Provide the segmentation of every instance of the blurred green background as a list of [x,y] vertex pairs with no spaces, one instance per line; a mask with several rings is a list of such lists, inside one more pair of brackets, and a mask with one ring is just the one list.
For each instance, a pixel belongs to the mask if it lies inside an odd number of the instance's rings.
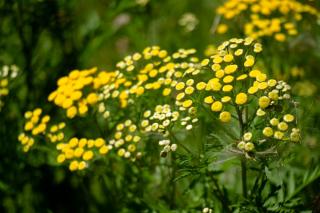
[[[107,161],[97,165],[88,173],[73,174],[63,167],[51,167],[46,164],[45,157],[40,154],[24,155],[16,138],[23,124],[23,113],[40,105],[52,115],[59,115],[58,110],[47,102],[47,97],[55,88],[57,79],[73,69],[84,69],[96,66],[101,69],[113,70],[115,64],[123,57],[151,45],[158,45],[170,51],[182,48],[197,48],[199,57],[203,55],[209,44],[217,44],[228,37],[216,37],[212,31],[215,18],[215,8],[223,2],[219,0],[98,0],[87,1],[83,0],[0,0],[0,66],[8,64],[16,64],[20,69],[19,77],[12,83],[10,93],[0,114],[0,212],[150,212],[154,211],[166,212],[174,196],[178,200],[171,205],[187,209],[195,207],[201,210],[201,187],[194,187],[192,194],[183,190],[189,187],[183,180],[179,184],[180,189],[175,195],[170,192],[171,181],[163,170],[156,154],[141,165],[135,165],[125,162],[115,162]],[[291,155],[290,164],[302,173],[318,164],[320,155],[319,140],[320,107],[318,89],[320,77],[320,26],[316,24],[304,31],[283,50],[280,45],[267,43],[265,57],[272,61],[272,74],[287,80],[293,85],[295,94],[299,95],[301,127],[304,133],[303,143],[295,148]],[[320,184],[318,178],[304,190],[306,205],[310,205],[319,194]],[[292,67],[302,68],[301,72],[292,71]],[[278,51],[274,55],[272,51]]]

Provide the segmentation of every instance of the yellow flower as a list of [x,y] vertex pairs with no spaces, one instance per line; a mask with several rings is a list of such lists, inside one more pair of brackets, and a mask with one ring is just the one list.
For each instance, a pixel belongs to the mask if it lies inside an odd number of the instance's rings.
[[32,122],[31,123],[30,121],[26,123],[24,129],[26,131],[31,131],[29,130],[33,129],[34,126]]
[[95,146],[99,148],[100,147],[104,145],[105,144],[105,140],[101,138],[97,138],[95,141]]
[[247,67],[252,67],[254,65],[255,61],[254,57],[250,55],[246,57],[246,61],[244,62],[244,66]]
[[73,100],[68,98],[64,100],[62,104],[62,107],[65,109],[70,108],[73,104]]
[[86,168],[87,167],[87,163],[85,161],[81,161],[78,165],[78,170],[82,170]]
[[69,168],[71,172],[72,171],[78,170],[79,165],[78,161],[75,160],[73,161],[69,164]]
[[247,144],[243,141],[242,141],[240,142],[239,142],[237,146],[240,150],[244,150],[245,148],[245,144]]
[[235,103],[239,105],[242,105],[246,103],[248,98],[247,96],[248,95],[244,93],[240,93],[238,94],[237,94],[236,98]]
[[93,153],[90,149],[89,151],[87,151],[83,154],[82,159],[83,157],[83,160],[87,161],[92,159],[94,154]]
[[74,106],[73,106],[67,109],[67,117],[70,118],[74,118],[77,113],[77,108]]
[[277,126],[279,124],[279,120],[277,118],[273,118],[270,120],[270,124],[273,126]]
[[265,135],[267,137],[271,137],[273,134],[273,129],[270,127],[265,127],[263,130],[263,135]]
[[257,116],[265,116],[266,114],[267,113],[263,110],[259,108],[256,113]]
[[215,74],[216,77],[218,78],[222,78],[224,75],[225,74],[223,70],[218,70]]
[[227,111],[224,111],[220,113],[219,118],[222,122],[229,122],[231,119],[231,113]]
[[223,34],[227,32],[228,28],[229,27],[225,24],[219,24],[217,27],[217,33],[219,34]]
[[231,97],[229,96],[225,96],[221,98],[221,100],[223,103],[227,103],[227,102],[231,101]]
[[198,82],[196,86],[197,90],[200,90],[198,91],[205,89],[207,85],[205,82],[199,82],[199,84]]
[[208,104],[210,104],[214,102],[214,100],[212,96],[207,96],[206,98],[205,96],[204,102]]
[[275,131],[274,134],[274,138],[281,140],[284,136],[284,133],[279,131]]
[[262,82],[266,80],[267,79],[267,75],[263,73],[259,73],[256,77],[257,81]]
[[201,61],[201,66],[207,66],[209,63],[209,59],[205,59]]
[[262,82],[258,83],[258,88],[261,90],[263,90],[267,88],[268,86],[267,82]]
[[188,99],[189,100],[185,100],[182,104],[183,107],[185,108],[189,108],[192,104],[193,103],[192,100]]
[[235,51],[235,55],[238,56],[239,56],[243,54],[243,49],[238,49]]
[[213,59],[213,63],[220,64],[223,60],[224,59],[219,56],[215,56]]
[[162,96],[167,96],[171,93],[171,89],[169,88],[165,88],[162,93],[164,95]]
[[84,151],[84,149],[80,147],[77,147],[74,152],[74,156],[77,157],[81,157]]
[[260,73],[261,75],[261,71],[259,70],[253,70],[249,72],[249,76],[252,78],[256,78]]
[[228,54],[224,56],[223,60],[226,62],[231,62],[233,59],[233,55],[229,54]]
[[215,112],[218,112],[222,110],[223,104],[219,101],[215,101],[211,106],[211,110]]
[[259,104],[260,108],[262,108],[263,109],[268,107],[270,103],[270,98],[267,97],[267,96],[263,96],[259,98]]
[[66,158],[64,154],[60,154],[59,156],[58,154],[57,161],[59,163],[63,163],[64,162]]
[[224,85],[222,89],[224,92],[228,92],[232,91],[233,87],[232,85]]
[[253,86],[249,88],[248,91],[249,94],[254,94],[260,89],[258,87],[254,86]]
[[221,65],[219,64],[213,64],[211,67],[211,68],[213,71],[217,71],[221,69]]
[[27,111],[24,115],[25,119],[30,119],[32,116],[32,112],[31,111]]
[[250,132],[248,132],[243,135],[244,141],[250,141],[252,138],[252,133]]
[[178,94],[176,98],[176,100],[180,101],[181,100],[185,97],[185,93],[183,92],[182,92]]
[[220,90],[222,86],[220,82],[219,83],[219,79],[215,78],[211,79],[210,79],[207,85],[206,90],[220,91]]
[[176,85],[175,89],[176,87],[176,90],[180,90],[184,89],[185,85],[185,83],[184,82],[180,82]]
[[189,86],[185,89],[185,93],[189,95],[193,93],[194,92],[194,88],[190,86]]
[[99,149],[99,153],[103,155],[108,153],[109,149],[108,146],[104,145]]
[[288,124],[284,122],[280,122],[278,125],[278,129],[282,131],[286,131],[288,128]]
[[249,142],[245,144],[244,149],[249,152],[250,151],[252,151],[255,147],[253,143]]
[[87,96],[86,100],[87,98],[87,102],[91,105],[95,104],[98,100],[98,98],[97,94],[93,93],[91,93]]
[[235,78],[231,75],[228,75],[224,77],[223,80],[224,83],[231,83],[234,79]]
[[286,39],[286,38],[285,34],[281,33],[277,33],[276,35],[275,33],[275,39],[280,42],[284,42]]
[[277,83],[277,81],[273,79],[269,79],[271,80],[268,80],[268,86],[270,87],[274,87]]
[[238,66],[234,64],[232,65],[227,65],[224,69],[225,73],[227,74],[231,74],[235,72],[237,70]]
[[239,76],[235,79],[239,81],[242,80],[246,79],[248,76],[247,74],[243,74]]
[[278,93],[271,91],[273,92],[269,92],[268,95],[268,97],[272,100],[276,100],[274,101],[278,100],[279,96],[278,98]]
[[286,114],[286,116],[285,114],[283,118],[285,122],[290,122],[294,121],[295,117],[291,114]]

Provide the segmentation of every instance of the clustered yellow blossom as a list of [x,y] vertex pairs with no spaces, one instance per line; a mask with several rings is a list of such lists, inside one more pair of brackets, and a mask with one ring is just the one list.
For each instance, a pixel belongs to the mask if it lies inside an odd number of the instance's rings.
[[[196,82],[196,89],[202,98],[201,102],[202,102],[209,106],[211,111],[219,114],[219,119],[223,122],[230,122],[232,117],[231,109],[233,109],[233,106],[241,107],[247,104],[250,100],[250,96],[254,96],[256,92],[265,90],[268,87],[266,74],[263,73],[258,70],[254,70],[253,68],[255,64],[255,56],[262,51],[262,45],[259,43],[255,43],[250,37],[245,39],[231,39],[223,43],[218,48],[218,52],[207,59],[202,60],[201,63],[202,69],[206,70],[210,75],[209,80]],[[253,85],[248,89],[247,86],[253,81]]]
[[129,103],[134,104],[138,101],[140,97],[145,98],[146,96],[153,97],[161,96],[166,97],[170,96],[172,91],[171,86],[175,84],[177,79],[181,78],[185,72],[194,73],[199,71],[195,67],[195,63],[198,62],[198,58],[192,56],[196,51],[193,49],[186,50],[182,49],[170,55],[164,50],[157,46],[152,46],[144,49],[142,53],[135,53],[126,57],[116,65],[117,69],[112,73],[115,73],[115,77],[113,81],[103,86],[100,91],[99,96],[99,111],[106,118],[110,116],[110,108],[115,104],[114,99],[118,99],[121,108],[126,108]]
[[7,66],[9,65],[4,65],[0,70],[0,112],[4,104],[3,98],[9,94],[9,86],[10,81],[16,78],[18,74],[19,70],[17,66],[15,65]]
[[243,140],[238,143],[237,146],[240,150],[246,150],[244,151],[249,152],[251,151],[255,148],[254,143],[251,142],[253,134],[250,132],[248,132],[243,135]]
[[42,117],[42,110],[41,108],[37,108],[32,111],[27,111],[24,116],[26,120],[25,124],[24,125],[24,132],[21,133],[18,137],[18,139],[23,146],[23,150],[27,153],[34,144],[37,138],[41,137],[47,140],[47,138],[50,142],[54,143],[63,141],[65,136],[63,130],[64,129],[66,125],[63,121],[58,124],[49,125],[50,120],[50,116],[48,115],[43,115]]
[[[270,145],[282,141],[300,141],[300,132],[296,125],[296,117],[290,112],[294,103],[290,94],[291,87],[284,82],[271,79],[256,66],[257,56],[263,49],[261,44],[256,42],[251,38],[241,39],[233,38],[221,44],[212,56],[201,61],[194,56],[195,49],[181,49],[171,55],[157,46],[148,47],[141,53],[135,53],[126,57],[116,65],[116,71],[99,71],[95,69],[83,70],[74,70],[67,76],[58,79],[58,88],[49,95],[49,100],[66,110],[68,118],[87,114],[90,106],[101,115],[100,119],[106,126],[110,135],[100,135],[98,139],[76,138],[66,138],[63,129],[67,125],[63,122],[48,127],[49,116],[41,117],[42,109],[37,109],[26,114],[25,132],[19,136],[19,141],[23,144],[26,152],[35,143],[34,135],[44,135],[46,139],[54,144],[56,150],[59,154],[57,158],[58,163],[68,164],[71,171],[81,170],[87,168],[89,163],[104,156],[111,151],[115,151],[119,157],[135,161],[142,156],[143,146],[141,142],[145,136],[156,137],[162,149],[160,155],[164,157],[170,152],[176,151],[177,145],[171,141],[174,136],[176,130],[191,131],[202,115],[211,118],[218,119],[223,123],[227,123],[239,121],[245,133],[233,144],[246,154],[265,149],[265,144],[260,141],[271,141]],[[257,122],[260,126],[256,127]]]
[[117,151],[117,155],[121,157],[128,158],[134,161],[138,158],[140,158],[142,153],[138,150],[138,146],[141,140],[140,134],[138,128],[137,130],[137,125],[136,125],[132,122],[133,121],[129,119],[125,121],[117,124],[116,126],[116,130],[113,136],[114,137],[110,139],[109,143],[111,148],[114,147]]
[[106,144],[105,140],[103,138],[91,139],[84,138],[80,138],[72,137],[68,142],[64,143],[57,143],[56,149],[61,152],[57,157],[57,162],[60,163],[68,162],[69,168],[71,171],[82,170],[88,167],[89,162],[95,159],[94,156],[104,156],[109,152],[110,146]]
[[217,33],[223,34],[228,31],[228,28],[233,28],[227,23],[230,22],[237,23],[237,25],[241,15],[241,20],[245,20],[242,26],[242,32],[246,35],[255,39],[262,37],[272,37],[281,43],[286,40],[288,36],[294,36],[298,34],[298,23],[302,21],[303,15],[308,14],[319,18],[320,14],[317,9],[305,3],[301,3],[296,0],[227,0],[223,5],[217,8],[217,13],[225,19],[217,28]]
[[103,71],[97,74],[97,68],[86,70],[74,70],[70,72],[68,76],[64,76],[57,81],[58,88],[49,95],[48,100],[54,102],[57,106],[61,107],[66,110],[66,114],[68,118],[74,118],[77,114],[84,115],[88,110],[90,105],[95,105],[98,101],[98,97],[97,90],[102,86],[106,84],[114,77],[114,73],[111,73]]
[[26,112],[25,115],[26,122],[24,126],[24,133],[21,133],[18,138],[21,143],[23,146],[24,151],[26,152],[33,146],[35,141],[34,137],[38,135],[44,135],[46,131],[48,122],[50,121],[50,116],[48,115],[41,116],[42,112],[41,108],[34,109],[36,110]]
[[[201,104],[207,105],[207,113],[210,109],[213,113],[218,113],[218,117],[223,123],[231,122],[233,117],[241,121],[243,126],[248,125],[247,131],[252,127],[254,131],[249,131],[242,136],[240,142],[237,142],[237,147],[246,152],[253,152],[260,142],[260,140],[287,141],[291,141],[296,142],[300,140],[300,133],[294,121],[294,115],[287,113],[293,110],[295,104],[290,95],[291,87],[283,81],[278,81],[274,79],[269,79],[267,75],[255,66],[256,62],[256,57],[262,50],[262,45],[253,41],[251,38],[241,39],[234,38],[221,44],[217,49],[218,52],[207,59],[201,61],[202,70],[208,74],[191,83],[190,79],[183,78],[176,86],[177,95],[176,102],[183,107],[195,107],[197,111],[201,110]],[[249,123],[260,119],[266,128],[259,129]],[[270,125],[269,119],[273,116],[279,120],[279,124]],[[187,92],[187,88],[193,87],[192,92]],[[252,141],[253,135],[257,137]],[[286,119],[281,118],[286,115]],[[249,116],[250,111],[253,115]]]
[[49,129],[49,130],[46,135],[49,138],[50,142],[54,143],[63,141],[64,137],[65,137],[63,129],[65,128],[66,124],[63,122],[60,123],[55,125],[52,125]]

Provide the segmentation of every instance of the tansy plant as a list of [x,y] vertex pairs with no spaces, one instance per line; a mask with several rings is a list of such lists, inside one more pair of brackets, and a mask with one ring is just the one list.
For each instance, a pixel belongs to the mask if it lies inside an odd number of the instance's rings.
[[221,16],[221,23],[217,25],[216,32],[219,34],[223,34],[228,31],[236,29],[235,24],[240,27],[239,31],[247,36],[257,39],[258,38],[272,38],[280,42],[286,41],[288,37],[293,37],[299,35],[299,29],[302,25],[304,15],[305,16],[319,19],[320,15],[316,8],[306,3],[301,3],[296,0],[227,0],[224,4],[217,8],[216,13]]
[[[248,196],[247,175],[247,163],[260,164],[286,146],[301,141],[295,113],[296,105],[290,94],[291,87],[284,82],[270,78],[255,65],[259,54],[263,50],[262,45],[250,38],[242,39],[233,38],[222,43],[215,54],[202,60],[195,57],[195,49],[181,49],[171,54],[157,46],[148,47],[141,52],[126,57],[117,64],[114,71],[99,71],[95,68],[87,70],[75,70],[57,81],[57,88],[47,99],[65,112],[65,118],[52,124],[48,115],[43,115],[40,108],[25,113],[26,121],[23,132],[18,136],[25,152],[41,146],[49,146],[59,164],[67,165],[71,171],[83,170],[90,167],[93,162],[102,158],[107,158],[112,151],[122,158],[136,161],[148,154],[146,142],[154,141],[160,145],[160,157],[166,157],[177,151],[183,155],[195,155],[183,135],[195,134],[203,124],[209,129],[208,134],[201,134],[200,140],[193,142],[211,146],[214,152],[215,141],[210,139],[220,125],[225,129],[218,134],[230,136],[217,151],[231,153],[241,160],[242,172],[242,185],[244,198]],[[87,128],[99,128],[95,136],[85,137],[80,133],[68,136],[64,133],[65,129],[70,128],[69,123],[77,117],[81,119],[88,118],[96,121],[98,127],[87,126]],[[217,158],[208,158],[208,165],[217,160]],[[225,207],[225,200],[221,199]]]

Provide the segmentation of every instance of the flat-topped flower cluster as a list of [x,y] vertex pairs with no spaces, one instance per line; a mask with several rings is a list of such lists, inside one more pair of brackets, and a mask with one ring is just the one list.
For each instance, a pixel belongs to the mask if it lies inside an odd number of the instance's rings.
[[[120,157],[134,161],[143,157],[147,152],[145,146],[147,141],[154,140],[161,146],[161,156],[164,157],[183,146],[183,141],[179,141],[174,135],[179,132],[197,131],[196,126],[205,119],[211,118],[208,124],[214,129],[216,122],[220,122],[224,125],[232,125],[238,127],[239,133],[230,145],[240,153],[250,158],[255,158],[255,154],[271,148],[276,149],[278,145],[289,141],[296,142],[300,141],[300,133],[297,127],[296,116],[293,111],[295,104],[290,94],[290,86],[284,82],[268,78],[267,74],[256,66],[257,57],[263,49],[261,44],[256,42],[252,38],[240,39],[233,38],[222,43],[214,54],[208,58],[201,60],[195,56],[196,49],[181,49],[171,54],[157,46],[148,47],[140,53],[135,53],[126,57],[117,64],[114,71],[99,71],[95,68],[87,70],[74,70],[57,81],[57,89],[49,95],[48,100],[63,110],[66,116],[53,123],[48,115],[41,116],[43,111],[39,108],[25,114],[26,121],[23,132],[18,136],[25,152],[37,146],[48,146],[56,156],[58,164],[68,164],[70,171],[83,170],[94,161],[106,156],[109,152],[114,152]],[[93,120],[99,116],[102,131],[93,131],[98,132],[95,138],[72,135],[67,137],[65,133],[70,119],[87,117]]]
[[310,5],[302,3],[296,0],[228,0],[221,6],[217,8],[216,12],[224,18],[221,23],[217,28],[217,33],[223,34],[236,23],[242,28],[241,30],[245,35],[255,39],[262,37],[271,37],[280,42],[286,41],[289,36],[297,36],[299,32],[299,23],[303,21],[303,16],[306,15],[312,16],[316,18],[320,18],[320,14],[318,10]]

